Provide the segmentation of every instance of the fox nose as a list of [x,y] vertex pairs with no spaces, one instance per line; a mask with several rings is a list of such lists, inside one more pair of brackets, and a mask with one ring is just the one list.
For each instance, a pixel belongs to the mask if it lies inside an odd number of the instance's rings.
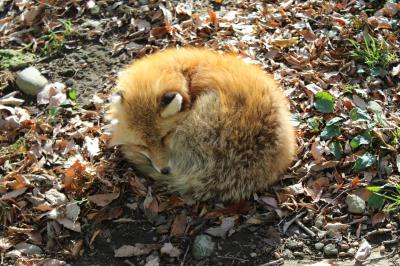
[[162,172],[160,173],[166,175],[170,173],[170,168],[168,167],[164,167],[166,168],[162,168],[160,172]]

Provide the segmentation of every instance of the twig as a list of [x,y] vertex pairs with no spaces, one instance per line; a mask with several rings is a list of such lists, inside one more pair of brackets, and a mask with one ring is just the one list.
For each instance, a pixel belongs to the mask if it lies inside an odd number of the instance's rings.
[[189,248],[190,245],[188,245],[185,252],[184,256],[180,265],[183,266],[184,266],[187,254],[188,254]]
[[384,234],[393,231],[390,229],[384,228],[380,228],[378,229],[377,229],[367,233],[365,237],[368,238],[374,235],[380,234]]
[[368,220],[368,217],[366,216],[364,216],[358,219],[352,220],[354,221],[347,223],[350,225],[362,222]]
[[390,239],[392,240],[388,240],[382,241],[383,246],[384,245],[392,245],[398,243],[400,240],[398,239]]
[[219,258],[230,259],[237,260],[241,262],[247,262],[248,260],[235,257],[231,256],[216,256]]
[[301,228],[308,234],[312,237],[315,237],[316,235],[316,234],[304,225],[301,221],[297,219],[296,221],[295,219],[296,224]]
[[329,206],[338,200],[338,198],[342,196],[343,194],[348,192],[352,190],[352,188],[349,188],[343,191],[338,195],[331,201],[328,203],[323,207],[319,210],[318,214],[320,214]]
[[266,263],[259,265],[260,266],[271,266],[280,264],[284,262],[284,258],[279,258],[281,259],[276,260]]
[[286,232],[293,223],[294,222],[306,214],[306,211],[304,211],[298,214],[293,218],[284,224],[283,229],[283,233],[287,233]]
[[378,261],[383,259],[392,257],[396,255],[398,251],[398,250],[396,247],[392,252],[386,255],[377,257],[376,258],[372,258],[365,261],[366,262],[370,263],[374,261]]

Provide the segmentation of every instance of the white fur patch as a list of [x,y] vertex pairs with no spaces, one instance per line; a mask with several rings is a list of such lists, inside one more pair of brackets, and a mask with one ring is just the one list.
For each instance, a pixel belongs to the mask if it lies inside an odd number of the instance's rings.
[[183,96],[178,93],[177,93],[174,98],[164,109],[161,113],[161,117],[165,118],[176,114],[177,113],[181,110],[183,101]]
[[116,103],[120,103],[121,101],[121,96],[117,94],[113,94],[110,99],[110,102],[114,104]]

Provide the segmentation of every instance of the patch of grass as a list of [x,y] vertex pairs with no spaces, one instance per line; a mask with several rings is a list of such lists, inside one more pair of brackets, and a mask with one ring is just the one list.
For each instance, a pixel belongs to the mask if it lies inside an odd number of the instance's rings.
[[385,68],[389,65],[398,59],[397,53],[391,52],[388,46],[384,40],[379,42],[373,36],[369,35],[364,37],[364,42],[360,44],[354,40],[350,40],[351,44],[352,44],[354,49],[351,53],[351,55],[360,60],[369,67],[371,71],[378,68]]
[[27,45],[24,49],[29,49],[41,44],[44,44],[42,49],[41,50],[42,53],[51,53],[57,51],[64,46],[66,41],[73,33],[73,25],[71,20],[62,20],[62,28],[59,30],[55,31],[51,31],[47,34],[41,36]]

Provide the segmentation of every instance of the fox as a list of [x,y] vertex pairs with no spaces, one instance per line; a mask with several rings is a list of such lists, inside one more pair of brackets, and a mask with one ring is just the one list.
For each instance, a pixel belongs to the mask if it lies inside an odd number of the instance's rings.
[[296,150],[295,130],[291,123],[289,102],[278,83],[258,65],[248,63],[235,55],[202,48],[169,48],[136,60],[120,72],[108,113],[112,121],[110,146],[120,146],[124,155],[140,173],[155,180],[173,192],[194,200],[205,201],[213,198],[222,201],[238,201],[248,199],[253,195],[266,189],[278,179],[290,166],[294,158]]

